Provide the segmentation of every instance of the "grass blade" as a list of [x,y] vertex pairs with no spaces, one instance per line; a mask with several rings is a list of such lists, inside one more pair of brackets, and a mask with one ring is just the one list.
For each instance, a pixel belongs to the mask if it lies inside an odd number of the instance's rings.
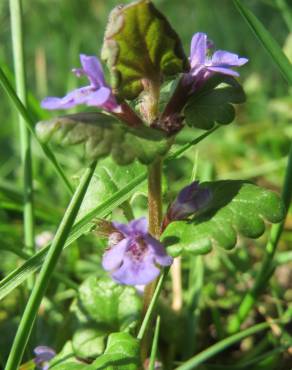
[[140,328],[137,337],[137,339],[142,340],[154,313],[154,311],[156,307],[161,290],[165,281],[170,268],[171,267],[165,267],[163,271],[160,276],[153,295],[149,305],[146,313],[144,317]]
[[55,170],[60,177],[64,183],[70,194],[72,194],[73,190],[71,185],[68,179],[67,179],[54,154],[51,150],[46,144],[41,142],[37,136],[34,129],[34,124],[31,118],[29,113],[18,97],[6,76],[1,67],[0,68],[0,83],[4,89],[7,94],[10,98],[19,112],[22,116],[28,128],[32,135],[40,145],[46,157],[52,164]]
[[23,314],[8,358],[5,370],[13,370],[17,369],[20,363],[33,326],[41,302],[49,283],[49,281],[55,268],[65,243],[78,212],[96,166],[96,162],[94,162],[86,170],[71,200],[57,231],[49,250],[37,280],[35,284]]
[[268,323],[260,323],[238,333],[228,337],[207,348],[207,349],[201,352],[190,359],[183,364],[176,368],[176,370],[191,370],[196,368],[207,360],[211,358],[217,354],[223,351],[234,344],[249,336],[253,335],[269,328],[271,324],[279,321],[275,320],[275,321]]
[[206,138],[211,134],[217,130],[219,127],[220,129],[220,125],[217,126],[197,137],[193,140],[188,143],[187,143],[173,153],[169,153],[171,154],[166,158],[166,163],[174,159],[178,158],[182,155],[189,149],[193,146],[197,144]]
[[[28,251],[34,252],[34,217],[33,194],[33,180],[32,167],[31,144],[30,133],[26,126],[23,118],[21,114],[19,114],[20,146],[22,170],[23,190],[23,212],[24,234],[24,244]],[[14,67],[16,79],[16,90],[19,98],[26,107],[27,104],[27,95],[25,69],[24,63],[23,38],[23,22],[22,5],[21,0],[10,0],[10,6],[11,26],[13,51]]]
[[160,316],[158,316],[156,322],[155,328],[153,341],[152,345],[150,358],[149,365],[149,370],[155,370],[155,363],[157,356],[158,343],[160,326]]
[[275,40],[271,34],[249,9],[239,0],[233,0],[237,8],[256,36],[270,55],[278,67],[283,76],[287,81],[292,86],[292,66],[288,59],[277,42]]

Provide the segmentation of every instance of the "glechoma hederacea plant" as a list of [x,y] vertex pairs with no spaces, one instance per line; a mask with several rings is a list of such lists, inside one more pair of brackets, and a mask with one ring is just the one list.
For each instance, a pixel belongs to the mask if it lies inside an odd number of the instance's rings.
[[[72,309],[78,328],[69,344],[56,357],[54,350],[44,346],[37,347],[35,363],[42,369],[49,369],[48,363],[52,358],[51,367],[56,370],[67,369],[140,369],[148,363],[152,338],[150,328],[152,324],[162,285],[171,266],[185,256],[207,254],[216,246],[228,250],[235,247],[239,235],[257,239],[265,230],[265,222],[278,223],[284,218],[284,210],[280,198],[274,193],[243,180],[226,180],[207,182],[185,181],[185,185],[163,213],[162,204],[162,171],[176,144],[176,137],[186,126],[210,131],[233,122],[235,115],[235,105],[245,102],[245,94],[238,80],[238,68],[246,64],[248,59],[227,51],[217,50],[214,43],[202,32],[195,33],[190,44],[190,56],[186,56],[178,36],[163,14],[148,0],[140,0],[114,9],[109,18],[100,59],[96,56],[80,54],[81,67],[72,70],[77,77],[86,77],[90,83],[69,93],[63,97],[46,97],[41,104],[43,108],[49,110],[69,109],[82,104],[91,108],[85,112],[65,115],[38,123],[36,129],[38,137],[45,142],[56,139],[62,145],[84,144],[86,156],[92,167],[85,191],[96,165],[106,157],[112,157],[111,166],[132,169],[129,173],[143,172],[143,164],[148,172],[148,222],[146,216],[135,218],[126,199],[117,205],[123,210],[127,221],[114,220],[106,213],[92,224],[91,229],[97,237],[106,239],[106,245],[100,262],[106,272],[98,278],[89,278],[80,286],[78,298],[73,304]],[[35,314],[40,301],[36,298],[41,285],[35,287],[35,296],[30,299],[35,305]],[[29,335],[29,330],[19,334],[24,345],[20,350],[22,354]],[[106,78],[101,61],[106,63],[111,79]],[[136,294],[136,285],[144,285],[142,295]],[[10,363],[21,361],[21,354],[12,359]],[[72,220],[72,225],[80,207],[80,203]],[[14,369],[9,364],[6,369]]]

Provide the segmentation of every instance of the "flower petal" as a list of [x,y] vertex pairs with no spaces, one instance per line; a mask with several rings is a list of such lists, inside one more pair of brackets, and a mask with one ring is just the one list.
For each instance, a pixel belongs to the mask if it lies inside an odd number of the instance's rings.
[[231,67],[208,67],[208,70],[214,72],[223,74],[231,76],[238,77],[240,76],[239,73],[231,69],[229,68]]
[[194,82],[191,90],[197,89],[201,87],[203,83],[215,73],[220,73],[236,77],[239,76],[238,72],[232,70],[231,67],[238,67],[243,65],[248,62],[248,58],[241,58],[236,54],[221,50],[215,52],[212,57],[210,57],[208,51],[213,48],[213,44],[207,37],[206,33],[196,33],[193,37],[191,43],[190,62],[191,66],[191,70],[189,74],[192,78]]
[[34,348],[34,352],[36,356],[42,356],[43,359],[47,361],[53,358],[56,354],[56,352],[51,348],[47,346],[42,346],[42,345],[40,346],[36,346],[38,347]]
[[88,56],[84,54],[81,54],[80,57],[81,64],[85,73],[93,86],[98,87],[105,86],[105,81],[102,66],[98,58],[94,56]]
[[104,87],[102,87],[97,90],[93,92],[89,95],[88,96],[86,100],[86,105],[90,106],[105,107],[107,102],[109,99],[111,95],[111,91],[110,88]]
[[124,239],[117,244],[106,251],[103,256],[102,263],[103,268],[107,271],[112,271],[116,269],[122,264],[124,257],[126,251],[129,245],[130,241],[129,239]]
[[194,35],[191,42],[190,59],[192,69],[193,68],[198,65],[204,65],[205,63],[206,56],[207,50],[207,35],[204,33],[199,32],[195,34]]
[[92,94],[92,87],[88,86],[86,86],[72,91],[62,98],[54,97],[48,97],[44,99],[41,103],[41,106],[46,109],[50,110],[61,109],[68,109],[73,107],[79,104],[84,104],[87,100],[89,95]]
[[132,233],[130,228],[128,224],[125,224],[119,223],[115,221],[113,221],[112,224],[114,227],[116,229],[126,237],[128,236],[132,236]]
[[172,256],[167,255],[165,248],[161,243],[150,235],[144,238],[148,245],[148,248],[150,248],[152,253],[151,253],[156,263],[162,266],[168,266],[172,264],[173,260]]
[[148,222],[146,218],[144,217],[141,218],[136,220],[132,220],[129,224],[129,228],[130,228],[132,233],[135,235],[139,234],[141,236],[146,235],[148,232]]
[[42,370],[46,370],[49,369],[49,364],[48,362],[56,356],[56,352],[51,348],[46,346],[37,346],[34,350],[34,352],[36,356],[33,360],[35,364],[37,367],[38,368]]
[[147,234],[148,234],[148,222],[146,218],[142,216],[142,218],[130,221],[129,224],[123,224],[113,221],[112,224],[115,228],[126,236],[132,237],[133,238],[138,234],[139,236],[143,236]]
[[132,262],[130,258],[124,258],[124,262],[120,268],[113,272],[112,276],[114,280],[120,283],[127,285],[145,285],[149,283],[155,279],[159,275],[160,271],[154,264],[153,255],[150,261],[148,257],[141,263],[137,264]]
[[245,58],[241,58],[236,54],[221,50],[217,50],[213,55],[211,61],[211,66],[214,67],[232,67],[241,66],[247,63],[249,59]]

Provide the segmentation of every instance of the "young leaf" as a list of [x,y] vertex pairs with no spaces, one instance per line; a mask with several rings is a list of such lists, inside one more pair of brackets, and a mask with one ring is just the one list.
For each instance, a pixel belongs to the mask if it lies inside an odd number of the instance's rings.
[[115,331],[123,331],[127,332],[133,330],[137,324],[139,319],[141,304],[140,298],[138,297],[134,288],[118,285],[112,279],[105,277],[98,280],[94,277],[89,277],[80,287],[78,300],[76,304],[73,308],[80,327],[74,334],[72,344],[76,356],[86,358],[94,358],[103,352],[105,340],[109,334]]
[[235,110],[232,104],[237,104],[245,102],[245,94],[240,84],[232,77],[220,76],[215,76],[208,81],[204,86],[193,94],[188,101],[184,111],[186,123],[190,126],[192,126],[203,129],[208,130],[214,127],[215,123],[224,124],[228,124],[232,122],[235,116]]
[[122,370],[137,370],[140,366],[139,341],[127,333],[114,333],[109,336],[108,340],[107,347],[103,355],[98,358],[92,365],[97,370],[107,369],[108,370],[113,370],[117,369]]
[[259,187],[248,182],[240,181],[226,180],[222,181],[201,183],[203,187],[208,187],[212,193],[212,198],[202,213],[195,217],[189,221],[179,221],[171,223],[166,229],[162,236],[163,243],[168,246],[167,252],[175,257],[183,253],[201,254],[207,253],[211,250],[213,246],[219,246],[226,249],[231,249],[235,246],[238,234],[252,238],[257,238],[262,235],[265,229],[264,220],[274,223],[280,222],[284,215],[284,211],[282,203],[278,195],[271,191]]
[[73,114],[55,118],[49,121],[42,121],[37,124],[36,128],[38,137],[44,142],[48,142],[53,137],[57,141],[63,145],[74,145],[84,143],[86,156],[90,159],[99,159],[111,154],[115,161],[119,164],[128,164],[132,162],[136,159],[145,164],[149,164],[155,159],[157,155],[164,155],[168,150],[170,145],[164,135],[157,130],[151,129],[145,126],[138,129],[130,128],[111,117],[101,113],[89,112],[87,113]]
[[125,99],[133,99],[137,97],[143,89],[143,81],[148,81],[155,84],[160,83],[162,76],[173,75],[186,70],[188,64],[187,59],[183,51],[179,37],[172,28],[167,20],[154,6],[149,0],[139,0],[124,6],[118,6],[111,12],[105,36],[102,52],[102,57],[106,60],[112,76],[112,85],[119,97]]

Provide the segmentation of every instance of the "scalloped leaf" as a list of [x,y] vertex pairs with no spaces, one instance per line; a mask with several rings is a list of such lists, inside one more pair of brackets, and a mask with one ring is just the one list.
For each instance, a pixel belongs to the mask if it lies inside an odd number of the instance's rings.
[[86,364],[75,357],[71,341],[67,341],[60,352],[59,350],[58,352],[54,358],[49,362],[50,366],[49,369],[58,370],[96,370],[92,365]]
[[280,197],[274,192],[244,181],[225,180],[223,181],[201,183],[202,187],[208,187],[212,192],[212,198],[210,202],[202,212],[189,221],[177,221],[170,224],[166,229],[162,235],[162,242],[168,247],[166,251],[173,256],[177,256],[183,253],[200,254],[208,253],[215,245],[229,250],[236,246],[238,235],[242,235],[251,238],[257,238],[263,234],[265,230],[265,221],[276,223],[280,222],[284,216],[284,208]]
[[105,277],[97,279],[95,276],[91,276],[80,286],[78,300],[72,308],[78,322],[78,328],[75,332],[72,340],[72,344],[75,355],[82,358],[94,358],[103,353],[106,339],[112,332],[120,331],[121,332],[131,332],[137,325],[140,317],[141,301],[140,297],[136,294],[136,290],[132,287],[128,287],[117,284],[111,278]]
[[221,124],[223,125],[231,123],[235,117],[235,110],[232,104],[238,104],[243,103],[246,99],[246,97],[242,87],[234,78],[225,76],[215,76],[205,83],[203,87],[193,94],[188,101],[184,110],[185,120],[188,125],[202,129],[208,130],[214,127],[215,123]]
[[86,157],[90,159],[97,159],[112,155],[113,159],[119,164],[124,165],[133,162],[136,158],[142,163],[147,164],[151,163],[157,156],[163,155],[168,151],[170,144],[165,136],[157,130],[142,126],[137,129],[128,127],[112,117],[101,113],[87,112],[62,116],[46,121],[39,122],[36,127],[36,132],[38,136],[42,141],[47,142],[53,139],[62,145],[67,146],[71,145],[84,144]]
[[[91,364],[87,364],[80,362],[80,359],[72,358],[72,351],[71,353],[63,349],[50,363],[50,369],[59,370],[103,370],[113,370],[117,369],[122,370],[135,370],[140,368],[140,360],[139,356],[140,348],[140,342],[128,333],[118,332],[120,333],[113,333],[109,335],[105,351]],[[68,347],[68,342],[64,347]]]
[[107,369],[108,370],[113,370],[117,369],[122,370],[136,370],[141,367],[140,358],[140,344],[138,340],[127,333],[113,333],[109,336],[106,349],[103,355],[102,355],[91,365],[97,370]]
[[112,86],[119,97],[125,99],[133,99],[137,97],[143,89],[143,80],[153,81],[156,84],[161,82],[161,76],[174,75],[184,71],[188,68],[188,62],[183,50],[179,37],[162,13],[161,14],[149,0],[140,0],[124,6],[118,6],[111,12],[105,35],[104,44],[102,50],[102,57],[107,63],[111,73],[112,79]]

